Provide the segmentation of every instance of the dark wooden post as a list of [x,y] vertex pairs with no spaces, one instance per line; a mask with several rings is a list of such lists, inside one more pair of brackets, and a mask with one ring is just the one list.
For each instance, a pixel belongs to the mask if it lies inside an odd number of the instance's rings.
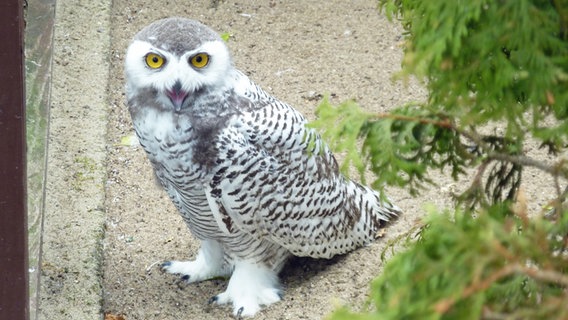
[[0,40],[3,44],[0,48],[0,198],[0,319],[21,320],[29,319],[28,280],[28,266],[26,188],[26,163],[25,108],[23,34],[24,21],[23,14],[22,0],[2,0],[0,4]]

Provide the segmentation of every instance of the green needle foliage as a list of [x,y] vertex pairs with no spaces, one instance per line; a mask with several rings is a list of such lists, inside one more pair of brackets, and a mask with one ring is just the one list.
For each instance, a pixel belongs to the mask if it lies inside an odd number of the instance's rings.
[[505,205],[497,205],[480,211],[478,218],[461,211],[455,212],[454,219],[448,219],[448,212],[441,214],[433,211],[428,218],[418,240],[409,246],[407,250],[394,256],[386,265],[382,275],[373,281],[369,304],[363,313],[353,313],[345,308],[336,311],[331,319],[552,319],[564,319],[568,318],[567,294],[568,282],[567,257],[560,252],[565,249],[568,230],[568,214],[564,214],[561,220],[552,222],[541,219],[529,220],[519,211],[511,211]]
[[[466,191],[456,196],[456,208],[442,212],[431,209],[418,233],[407,234],[406,248],[388,261],[383,272],[372,284],[372,291],[367,305],[358,314],[345,307],[334,312],[333,319],[568,319],[568,208],[566,204],[568,172],[568,159],[562,155],[568,145],[568,5],[565,0],[473,0],[465,1],[379,0],[380,7],[390,19],[398,18],[406,30],[403,69],[397,77],[404,80],[414,76],[429,90],[425,101],[402,106],[387,114],[366,113],[352,100],[333,107],[326,98],[318,108],[318,119],[310,125],[320,129],[333,148],[347,155],[341,169],[345,172],[353,165],[361,175],[368,169],[375,174],[374,188],[380,189],[384,185],[404,186],[414,195],[432,183],[430,176],[436,170],[450,171],[455,180],[464,179],[463,172],[474,170],[475,174]],[[550,195],[548,206],[541,212],[528,212],[526,200],[519,191],[523,171],[529,165],[550,176],[556,193]],[[551,154],[552,161],[543,162],[523,154],[527,140],[536,141]]]

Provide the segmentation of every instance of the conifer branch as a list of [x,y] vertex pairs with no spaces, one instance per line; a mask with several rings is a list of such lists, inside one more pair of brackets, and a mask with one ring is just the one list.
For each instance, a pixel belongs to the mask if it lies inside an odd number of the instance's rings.
[[547,165],[541,162],[526,156],[520,155],[515,155],[507,154],[496,152],[488,152],[487,158],[500,161],[504,161],[517,164],[523,166],[535,167],[543,171],[548,173],[554,177],[563,177],[568,179],[568,173],[566,170],[562,170],[562,162],[555,165]]
[[514,273],[519,273],[524,274],[532,278],[540,281],[552,283],[558,285],[560,285],[564,287],[568,287],[568,276],[556,271],[552,270],[542,270],[534,267],[530,267],[524,266],[517,264],[512,265]]
[[553,283],[564,287],[568,287],[568,277],[561,273],[551,270],[543,270],[533,267],[523,266],[517,263],[513,264],[509,264],[498,270],[482,281],[474,283],[464,289],[459,298],[450,298],[444,299],[435,304],[434,309],[440,314],[444,314],[454,306],[456,302],[467,298],[478,292],[486,290],[494,283],[504,278],[513,274],[522,274],[539,281]]
[[419,123],[424,124],[429,124],[434,125],[438,127],[449,129],[456,130],[456,128],[451,122],[448,118],[440,120],[431,119],[416,117],[402,115],[389,113],[380,113],[378,114],[374,114],[369,118],[374,120],[381,119],[388,119]]
[[[419,238],[385,265],[384,272],[373,284],[372,294],[375,309],[359,317],[351,312],[332,318],[336,320],[382,318],[386,319],[454,317],[467,314],[492,319],[528,318],[535,319],[567,319],[568,273],[565,267],[568,244],[568,223],[565,216],[568,193],[568,161],[557,155],[568,142],[567,92],[568,12],[560,0],[543,1],[529,0],[481,2],[446,2],[411,0],[379,0],[380,6],[390,18],[399,17],[405,30],[405,55],[400,76],[426,79],[427,101],[421,104],[408,104],[389,113],[368,114],[345,104],[324,114],[329,122],[320,126],[333,133],[332,137],[345,139],[341,145],[344,151],[357,144],[352,141],[364,140],[365,154],[380,184],[407,186],[412,193],[419,182],[428,181],[429,169],[452,169],[452,178],[458,180],[467,168],[476,170],[467,190],[456,196],[459,206],[443,215],[439,210],[432,210],[419,234]],[[529,214],[526,199],[519,190],[523,169],[528,167],[549,174],[554,191],[546,195],[548,202],[544,216]],[[523,153],[524,142],[533,138],[556,155],[555,160],[541,160]],[[506,134],[484,134],[477,131],[489,123],[499,124]],[[422,278],[435,281],[415,281]]]
[[[449,118],[439,120],[420,117],[415,117],[403,115],[387,113],[379,113],[371,116],[370,119],[389,119],[412,122],[423,124],[428,124],[451,130],[468,139],[480,147],[485,150],[491,150],[487,143],[475,132],[463,130],[456,126],[454,124]],[[486,157],[493,160],[504,161],[523,166],[528,166],[537,168],[554,176],[561,176],[568,179],[568,172],[562,170],[562,165],[547,165],[541,162],[526,156],[501,153],[502,152],[489,151]]]

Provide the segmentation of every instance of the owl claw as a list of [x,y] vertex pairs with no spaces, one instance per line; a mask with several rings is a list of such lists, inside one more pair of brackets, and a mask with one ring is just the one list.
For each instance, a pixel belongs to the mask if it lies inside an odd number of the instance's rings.
[[167,273],[180,275],[181,279],[186,281],[190,283],[197,282],[209,279],[216,277],[225,275],[225,271],[222,269],[213,268],[204,261],[198,259],[195,261],[169,261],[162,264],[162,270]]
[[232,303],[233,307],[233,316],[237,319],[242,319],[246,317],[253,317],[263,306],[267,306],[281,300],[282,298],[282,292],[279,287],[277,276],[273,271],[261,265],[246,263],[238,263],[228,284],[227,290],[209,299],[209,304],[216,304],[220,305]]
[[218,296],[214,296],[210,298],[207,302],[208,306],[209,305],[216,303],[218,300]]
[[242,319],[242,314],[244,310],[244,307],[240,307],[237,312],[235,316],[237,320],[238,319]]

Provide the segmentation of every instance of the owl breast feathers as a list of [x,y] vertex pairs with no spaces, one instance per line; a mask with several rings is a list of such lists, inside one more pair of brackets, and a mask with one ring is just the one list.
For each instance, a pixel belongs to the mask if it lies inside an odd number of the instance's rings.
[[201,247],[194,261],[167,261],[162,266],[167,272],[179,274],[190,283],[221,276],[231,276],[226,291],[211,298],[210,302],[221,304],[231,303],[236,316],[252,316],[263,306],[281,300],[281,291],[277,275],[289,255],[325,258],[346,253],[373,241],[378,230],[399,215],[400,209],[380,197],[376,192],[341,175],[332,153],[314,130],[306,127],[307,120],[296,110],[265,92],[234,67],[226,45],[214,31],[199,22],[181,18],[169,18],[152,23],[137,34],[128,48],[125,64],[127,100],[135,131],[161,183],[195,237],[201,241]]

